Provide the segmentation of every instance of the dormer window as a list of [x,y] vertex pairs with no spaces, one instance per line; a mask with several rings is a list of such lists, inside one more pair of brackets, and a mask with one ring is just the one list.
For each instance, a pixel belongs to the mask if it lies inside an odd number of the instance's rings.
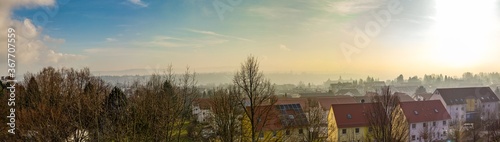
[[418,115],[418,111],[414,111],[414,114],[417,115]]
[[352,115],[351,114],[347,114],[347,118],[350,119],[352,118]]
[[437,113],[438,113],[438,110],[436,109],[433,110]]

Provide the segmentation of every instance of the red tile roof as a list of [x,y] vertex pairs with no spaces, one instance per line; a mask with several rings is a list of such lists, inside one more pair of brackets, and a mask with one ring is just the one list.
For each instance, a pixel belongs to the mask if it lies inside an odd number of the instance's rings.
[[355,103],[351,104],[335,104],[331,105],[332,108],[334,112],[334,116],[337,124],[337,127],[342,128],[356,127],[360,127],[369,126],[369,122],[366,116],[365,117],[365,112],[372,108],[375,103]]
[[300,106],[301,106],[303,110],[307,110],[308,108],[308,99],[306,98],[278,98],[277,103],[276,101],[275,105],[290,104],[300,104]]
[[211,107],[210,103],[210,99],[206,98],[198,98],[194,100],[193,105],[201,107],[199,108],[201,109],[210,109]]
[[337,96],[333,97],[321,97],[315,98],[323,109],[324,110],[329,110],[332,104],[342,104],[357,103],[355,99],[353,97],[349,96]]
[[436,100],[430,100],[428,101],[418,101],[404,102],[400,102],[400,105],[409,123],[425,122],[434,121],[444,120],[451,119],[451,118],[446,109],[441,102],[442,101]]

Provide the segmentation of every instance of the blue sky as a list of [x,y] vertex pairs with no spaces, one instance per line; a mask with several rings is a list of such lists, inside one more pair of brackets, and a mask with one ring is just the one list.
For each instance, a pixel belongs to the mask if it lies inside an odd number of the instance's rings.
[[[248,55],[252,54],[260,59],[262,71],[271,72],[343,73],[365,75],[395,76],[401,73],[412,75],[439,73],[460,75],[464,71],[481,72],[499,71],[500,67],[490,65],[500,62],[498,45],[499,30],[498,17],[500,1],[494,0],[486,0],[482,3],[469,0],[443,1],[425,0],[398,0],[394,1],[378,0],[276,0],[269,1],[259,0],[214,0],[173,0],[165,1],[133,0],[84,1],[72,0],[57,1],[51,0],[25,0],[20,2],[7,1],[1,11],[8,11],[9,15],[1,15],[3,29],[10,25],[19,29],[28,29],[26,33],[21,32],[19,56],[20,63],[19,70],[35,72],[44,66],[67,67],[89,67],[95,72],[120,71],[161,67],[171,64],[180,72],[186,65],[198,72],[233,72]],[[375,22],[379,27],[374,34],[367,36],[369,40],[367,46],[357,47],[355,41],[360,31],[367,35],[366,26]],[[386,25],[377,20],[377,13],[388,12],[390,6],[395,6],[401,12],[391,13]],[[347,49],[358,51],[352,54],[346,53]],[[348,49],[342,45],[355,45]],[[225,13],[218,12],[216,8],[221,8]],[[470,9],[465,14],[462,9]]]

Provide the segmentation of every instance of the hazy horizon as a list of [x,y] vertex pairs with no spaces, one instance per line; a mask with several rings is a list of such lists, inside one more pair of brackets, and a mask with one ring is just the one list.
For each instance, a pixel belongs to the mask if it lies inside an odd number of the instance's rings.
[[[256,1],[244,0],[228,3],[224,1],[191,0],[183,1],[117,0],[104,1],[84,1],[26,0],[22,1],[4,1],[0,7],[0,30],[6,31],[9,27],[17,28],[17,76],[29,72],[37,72],[47,66],[73,68],[89,67],[94,73],[148,74],[153,69],[172,64],[175,72],[182,73],[186,66],[199,73],[222,72],[235,72],[248,55],[256,56],[260,62],[260,69],[266,73],[285,73],[330,74],[363,78],[370,76],[378,77],[382,80],[392,79],[401,74],[408,76],[421,76],[425,74],[443,74],[458,76],[465,72],[493,72],[500,71],[499,61],[500,41],[496,40],[500,38],[500,1],[496,0],[473,1],[469,0],[421,0],[417,1],[401,0],[392,1],[380,0],[303,1],[297,0]],[[0,44],[6,45],[7,34],[0,34]],[[6,62],[0,62],[0,70],[7,70]],[[6,50],[0,50],[0,57],[5,59],[7,55]]]

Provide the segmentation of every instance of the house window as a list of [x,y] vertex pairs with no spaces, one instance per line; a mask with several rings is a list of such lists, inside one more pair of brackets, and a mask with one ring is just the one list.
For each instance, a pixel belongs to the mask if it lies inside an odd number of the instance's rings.
[[436,126],[436,122],[433,122],[433,126]]
[[461,107],[462,112],[464,109],[464,107]]
[[355,133],[359,134],[357,133],[359,133],[359,128],[355,128]]
[[299,134],[303,134],[303,129],[299,129]]
[[369,127],[368,130],[370,132],[372,132],[372,127]]
[[416,124],[412,124],[412,129],[415,129],[416,128]]
[[273,131],[273,137],[276,137],[277,133],[276,131]]
[[411,138],[413,140],[415,140],[416,136],[414,135],[412,135]]
[[446,125],[446,121],[443,121],[443,125]]
[[456,110],[458,110],[458,107],[456,107]]
[[443,131],[443,136],[447,135],[446,134],[446,131]]
[[263,132],[260,132],[259,134],[259,138],[263,138],[264,136]]
[[347,134],[346,129],[342,129],[342,134],[346,134],[346,132]]
[[427,127],[427,123],[423,123],[423,127]]
[[290,130],[286,130],[286,135],[290,135]]

